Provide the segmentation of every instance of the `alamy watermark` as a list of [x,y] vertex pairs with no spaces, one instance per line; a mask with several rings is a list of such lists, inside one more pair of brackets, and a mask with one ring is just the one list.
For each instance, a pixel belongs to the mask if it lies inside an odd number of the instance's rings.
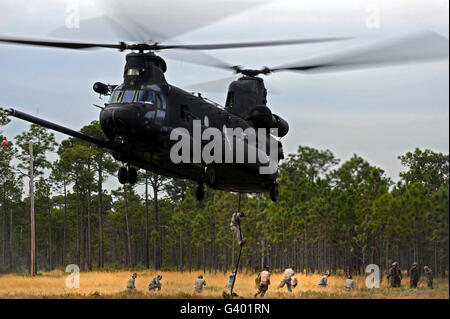
[[370,264],[366,266],[365,271],[365,272],[369,274],[366,278],[366,279],[365,283],[367,288],[371,289],[372,288],[380,288],[380,268],[378,265],[374,264]]
[[209,121],[206,116],[203,125],[201,120],[193,120],[192,136],[188,129],[182,127],[173,129],[170,134],[170,141],[176,141],[170,151],[170,159],[174,164],[185,163],[238,163],[259,164],[259,174],[272,174],[276,173],[278,169],[279,149],[279,143],[276,138],[278,135],[278,128],[273,128],[269,129],[248,127],[244,131],[241,127],[229,128],[224,125],[222,131],[215,127],[208,127]]
[[377,4],[370,4],[366,6],[366,14],[367,14],[365,22],[367,28],[372,29],[378,29],[381,27],[380,20],[380,6]]
[[68,0],[66,4],[66,8],[65,11],[66,15],[65,24],[66,28],[73,29],[79,29],[80,27],[80,7],[79,0]]
[[71,273],[70,274],[66,279],[65,283],[67,288],[71,289],[76,288],[80,288],[80,269],[78,265],[74,264],[70,264],[66,267],[65,272]]

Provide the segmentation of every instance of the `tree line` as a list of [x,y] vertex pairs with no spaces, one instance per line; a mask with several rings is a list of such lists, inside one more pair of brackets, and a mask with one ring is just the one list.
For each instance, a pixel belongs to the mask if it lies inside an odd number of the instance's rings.
[[[37,268],[41,271],[64,267],[69,264],[78,264],[83,271],[105,268],[134,268],[141,267],[182,271],[229,272],[235,263],[238,251],[237,242],[229,227],[232,213],[238,210],[238,201],[246,215],[241,223],[245,240],[240,266],[242,271],[256,271],[268,264],[275,270],[294,265],[297,271],[307,273],[330,271],[354,274],[363,272],[367,264],[378,264],[384,272],[394,260],[405,270],[414,262],[431,266],[437,275],[447,276],[449,264],[449,154],[417,149],[397,157],[404,168],[396,184],[379,168],[357,155],[342,163],[330,150],[320,150],[301,145],[295,154],[289,154],[281,164],[279,184],[280,196],[277,202],[271,202],[267,194],[238,194],[207,189],[204,201],[198,202],[194,196],[196,184],[190,181],[170,179],[140,170],[138,184],[124,185],[110,191],[105,189],[105,182],[120,166],[108,151],[73,138],[57,143],[54,134],[39,126],[32,124],[27,131],[21,133],[0,150],[0,272],[15,271],[27,272],[30,264],[30,201],[28,189],[29,157],[29,142],[33,142],[33,165],[35,197],[37,252]],[[97,120],[80,129],[84,133],[101,139],[105,139]],[[10,120],[0,112],[0,125],[6,125]]]

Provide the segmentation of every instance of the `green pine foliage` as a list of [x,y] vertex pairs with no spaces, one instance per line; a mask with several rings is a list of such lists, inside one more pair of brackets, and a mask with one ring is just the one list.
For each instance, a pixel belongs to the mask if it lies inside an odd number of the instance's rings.
[[[237,257],[238,245],[229,227],[232,213],[238,210],[239,194],[207,189],[203,202],[195,200],[195,182],[163,178],[150,172],[139,171],[139,184],[107,190],[108,176],[114,175],[119,165],[109,152],[72,138],[56,143],[54,135],[42,127],[31,125],[29,130],[20,134],[0,151],[0,271],[27,271],[29,262],[29,199],[28,183],[29,161],[28,153],[30,140],[34,146],[35,202],[37,221],[37,265],[40,270],[62,268],[71,263],[77,264],[84,270],[122,267],[168,269],[183,271],[230,272]],[[398,157],[404,168],[396,184],[384,172],[356,154],[345,162],[339,161],[330,150],[319,150],[301,145],[295,154],[291,154],[281,163],[280,194],[278,203],[270,201],[268,194],[241,194],[241,209],[246,215],[241,225],[246,242],[242,253],[241,270],[258,271],[265,264],[279,270],[292,265],[300,272],[342,272],[355,274],[364,272],[365,266],[372,263],[377,264],[385,271],[394,260],[405,270],[414,262],[431,266],[436,275],[447,275],[449,266],[449,155],[418,149]],[[81,131],[103,139],[99,123],[95,121]],[[0,113],[1,125],[7,124],[7,118]]]

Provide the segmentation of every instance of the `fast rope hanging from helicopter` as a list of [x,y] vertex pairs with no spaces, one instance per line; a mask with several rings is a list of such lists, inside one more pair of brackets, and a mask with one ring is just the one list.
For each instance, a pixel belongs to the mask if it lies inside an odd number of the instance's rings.
[[[234,275],[230,291],[230,298],[233,298],[233,291],[236,279],[237,274],[239,267],[240,261],[243,245],[240,245],[240,248],[238,258],[234,269],[232,273]],[[241,200],[241,193],[239,193],[238,202],[238,214],[241,210],[240,211]],[[243,234],[241,229],[240,222],[239,222],[238,226],[240,231],[242,240],[244,239]]]

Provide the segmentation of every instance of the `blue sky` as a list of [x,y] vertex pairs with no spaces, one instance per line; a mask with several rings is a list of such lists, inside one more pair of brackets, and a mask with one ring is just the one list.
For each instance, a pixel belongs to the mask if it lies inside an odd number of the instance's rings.
[[[354,152],[383,169],[396,181],[401,168],[397,156],[417,147],[449,153],[449,127],[448,60],[442,61],[373,69],[310,75],[290,72],[283,72],[264,77],[269,90],[269,104],[273,111],[289,121],[291,130],[284,140],[286,152],[294,152],[299,144],[330,150],[341,160],[348,160]],[[356,37],[358,41],[369,41],[421,30],[431,30],[448,38],[448,1],[397,0],[393,1],[315,1],[275,0],[222,19],[203,28],[193,30],[165,42],[190,43],[256,41],[308,37],[349,36]],[[92,89],[92,84],[97,81],[115,84],[121,83],[126,54],[102,49],[79,52],[59,49],[33,48],[1,44],[0,49],[0,106],[13,107],[75,129],[79,129],[98,117],[98,109],[91,105],[101,103]],[[78,3],[84,40],[102,42],[122,40],[105,30],[94,32],[82,24],[84,19],[104,14],[115,15],[118,7],[105,7],[105,2],[82,0],[77,1],[51,0],[32,2],[21,0],[1,0],[0,5],[0,35],[45,38],[53,31],[65,25],[70,5]],[[132,7],[129,1],[125,2],[129,14],[157,32],[176,33],[185,26],[209,17],[220,17],[220,9],[210,1],[208,6],[199,6],[204,0],[184,1],[167,0],[163,1],[148,1],[144,11],[139,1]],[[342,43],[334,43],[270,48],[211,51],[207,53],[228,62],[253,68],[281,65],[349,45]],[[195,83],[233,76],[225,71],[167,59],[168,67],[166,77],[169,82],[181,87]],[[11,139],[29,126],[21,120],[14,120],[2,131]],[[226,84],[222,93],[203,93],[223,105],[226,94]],[[373,15],[378,13],[379,28],[368,28],[366,21]],[[148,20],[140,14],[151,11]],[[278,94],[271,94],[271,86],[276,87]],[[162,52],[161,56],[170,58],[170,52]],[[58,133],[56,139],[61,140],[66,137]],[[67,38],[72,38],[71,30],[67,30]],[[179,10],[168,10],[176,6]]]

